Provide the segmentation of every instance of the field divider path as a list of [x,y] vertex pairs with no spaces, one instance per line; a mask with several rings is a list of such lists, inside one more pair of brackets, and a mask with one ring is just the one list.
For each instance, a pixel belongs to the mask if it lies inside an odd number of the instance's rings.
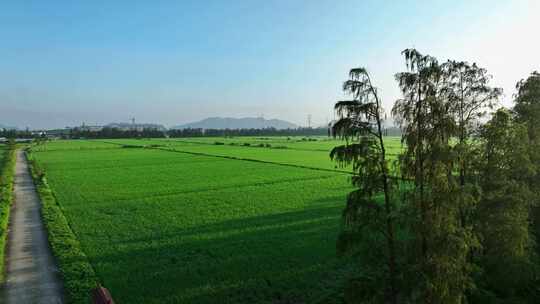
[[[351,174],[354,172],[342,170],[321,168],[299,165],[276,162],[261,160],[247,158],[243,158],[231,156],[219,155],[212,154],[200,152],[195,152],[180,150],[175,148],[157,147],[153,147],[141,145],[135,147],[141,148],[159,150],[163,151],[181,153],[200,156],[213,157],[232,160],[242,161],[246,161],[276,165],[290,167],[321,171],[337,173],[346,174]],[[124,146],[124,144],[112,142],[107,142],[105,143],[115,144],[120,146]],[[134,144],[130,146],[135,146]]]
[[10,217],[6,263],[6,279],[2,295],[2,303],[11,304],[40,303],[48,304],[65,303],[63,285],[49,245],[46,229],[42,221],[40,200],[29,170],[27,159],[23,151],[17,150],[14,189],[14,201]]
[[256,162],[260,163],[277,165],[305,169],[337,173],[346,174],[352,174],[352,172],[343,170],[331,169],[320,168],[300,165],[293,164],[289,164],[277,162],[253,159],[247,158],[243,158],[231,156],[217,155],[200,152],[194,152],[179,150],[175,148],[169,149],[171,148],[156,147],[151,148],[153,149],[188,154],[201,156],[214,157],[234,160]]
[[[201,152],[196,152],[181,150],[174,148],[159,146],[155,146],[135,145],[129,144],[130,147],[135,148],[149,149],[165,151],[171,152],[182,153],[191,155],[211,157],[233,160],[242,161],[247,161],[268,164],[297,168],[319,171],[330,172],[350,175],[354,175],[355,173],[351,171],[342,170],[336,169],[330,169],[307,166],[302,165],[282,163],[278,162],[239,157],[213,154]],[[390,179],[401,181],[407,181],[406,177],[393,176],[389,176]],[[121,143],[113,142],[102,141],[105,143],[114,144],[120,146],[127,146]]]
[[[283,150],[293,150],[297,151],[314,152],[329,152],[328,150],[324,149],[313,149],[301,148],[286,146],[286,148],[270,147],[266,147],[258,146],[257,144],[263,143],[261,142],[248,146],[244,146],[243,144],[239,143],[234,145],[234,147],[249,148],[262,148],[266,149]],[[190,141],[180,140],[166,140],[154,139],[154,141],[164,142],[169,143],[184,143],[200,145],[208,145],[215,146],[215,143],[205,142]],[[282,143],[286,145],[286,142]]]

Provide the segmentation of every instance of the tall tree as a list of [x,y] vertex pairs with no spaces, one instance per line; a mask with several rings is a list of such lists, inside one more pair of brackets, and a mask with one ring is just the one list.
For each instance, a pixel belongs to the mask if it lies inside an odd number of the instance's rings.
[[[535,71],[529,77],[518,82],[516,86],[517,92],[515,96],[515,105],[514,110],[517,116],[517,120],[525,124],[527,128],[529,150],[529,154],[532,162],[536,169],[536,173],[529,181],[529,187],[534,193],[534,198],[535,207],[533,207],[533,216],[532,224],[536,239],[540,239],[540,183],[537,182],[540,180],[540,73]],[[537,251],[540,256],[540,246],[537,246]]]
[[[334,148],[331,152],[330,157],[344,167],[351,165],[354,173],[351,183],[358,188],[348,195],[346,208],[343,212],[343,230],[338,241],[338,250],[343,251],[350,251],[362,247],[363,254],[362,258],[370,262],[364,264],[364,276],[353,284],[353,289],[363,288],[379,283],[381,278],[386,288],[377,287],[370,290],[355,290],[356,293],[362,293],[362,297],[381,303],[397,303],[399,291],[398,286],[398,267],[396,247],[395,206],[393,199],[394,183],[391,179],[383,136],[383,120],[384,114],[377,88],[373,85],[369,74],[364,67],[350,70],[349,79],[343,85],[344,91],[351,96],[351,100],[339,101],[334,105],[339,119],[332,125],[332,132],[335,137],[345,140],[345,144]],[[383,194],[382,203],[379,197],[379,193]],[[380,265],[381,259],[385,264]],[[384,245],[380,246],[380,239]]]
[[408,71],[396,75],[403,97],[394,104],[393,115],[402,128],[403,138],[406,148],[400,159],[402,173],[406,178],[414,180],[414,186],[406,197],[407,205],[410,209],[413,234],[418,250],[410,253],[412,262],[417,264],[419,276],[411,280],[419,283],[411,289],[412,301],[427,303],[464,303],[465,293],[471,286],[472,282],[470,278],[471,265],[467,260],[467,251],[477,244],[470,230],[459,224],[459,209],[456,203],[459,193],[458,183],[454,175],[456,159],[456,154],[450,142],[451,138],[456,134],[457,127],[452,114],[452,103],[447,96],[448,86],[444,71],[435,58],[421,53],[413,49],[405,49],[403,53]]
[[530,147],[529,152],[534,165],[538,168],[538,175],[530,181],[531,188],[533,188],[539,198],[540,194],[540,186],[537,181],[540,176],[540,73],[534,72],[525,80],[519,81],[516,86],[517,92],[515,96],[515,105],[514,110],[517,115],[517,120],[525,124],[527,128],[528,142]]
[[[535,241],[529,225],[534,196],[529,187],[529,181],[536,173],[536,169],[531,160],[528,152],[527,131],[526,124],[515,122],[509,110],[499,109],[488,123],[482,127],[480,135],[481,143],[476,151],[480,182],[483,194],[478,207],[476,220],[482,244],[482,251],[478,258],[483,272],[478,284],[481,290],[486,290],[497,296],[500,300],[524,303],[526,295],[530,292],[535,273],[535,256],[534,251]],[[493,295],[490,299],[484,295],[483,301],[490,303],[494,301]],[[476,303],[481,301],[482,297],[474,299]]]
[[443,90],[445,97],[451,105],[451,110],[454,116],[456,127],[456,134],[457,142],[454,148],[457,154],[458,160],[459,181],[460,189],[460,215],[463,226],[468,225],[466,210],[473,210],[476,202],[474,198],[467,194],[471,192],[470,187],[474,185],[466,185],[471,182],[468,172],[471,165],[471,154],[474,143],[471,139],[472,133],[479,124],[479,120],[486,116],[487,110],[491,109],[497,104],[499,96],[503,93],[501,88],[494,88],[489,85],[492,76],[488,74],[486,69],[481,68],[474,63],[472,65],[466,62],[460,61],[449,60],[441,66],[445,74],[445,85]]

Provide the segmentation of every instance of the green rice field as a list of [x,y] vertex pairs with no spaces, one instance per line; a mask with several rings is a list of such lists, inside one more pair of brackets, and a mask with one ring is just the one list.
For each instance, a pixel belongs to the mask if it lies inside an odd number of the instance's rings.
[[[88,140],[54,141],[34,148],[34,158],[46,173],[49,186],[101,282],[109,289],[116,303],[325,303],[329,295],[340,294],[342,281],[348,274],[343,271],[346,260],[336,257],[335,245],[346,195],[351,189],[347,168],[337,168],[329,159],[329,150],[340,142],[323,138],[311,141],[300,138],[239,138],[224,138]],[[387,143],[395,155],[401,150],[398,138],[388,138]]]

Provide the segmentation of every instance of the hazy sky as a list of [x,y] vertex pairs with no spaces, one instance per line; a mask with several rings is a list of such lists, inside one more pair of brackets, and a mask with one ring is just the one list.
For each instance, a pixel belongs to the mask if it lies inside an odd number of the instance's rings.
[[332,117],[332,102],[342,98],[341,85],[351,67],[364,66],[370,71],[383,96],[385,107],[389,109],[399,94],[393,75],[405,68],[400,50],[412,46],[441,60],[452,59],[476,62],[493,74],[493,83],[505,90],[504,104],[510,105],[516,82],[534,70],[540,70],[540,0],[478,1],[329,1],[301,0],[143,1],[43,1],[5,0],[0,6],[0,123],[18,127],[43,128],[124,121],[134,116],[139,122],[157,122],[168,126],[197,120],[210,116],[242,117],[263,115],[267,118],[278,118],[305,125],[308,114],[312,114],[314,124],[323,124]]

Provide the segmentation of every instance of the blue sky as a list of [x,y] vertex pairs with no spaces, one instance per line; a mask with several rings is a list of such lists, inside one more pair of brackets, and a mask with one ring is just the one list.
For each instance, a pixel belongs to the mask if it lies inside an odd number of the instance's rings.
[[319,0],[233,1],[34,1],[13,0],[0,2],[0,123],[19,127],[44,128],[126,121],[133,116],[140,122],[156,122],[170,126],[213,116],[241,117],[262,115],[266,118],[279,118],[306,125],[306,115],[311,114],[316,125],[332,118],[332,103],[344,97],[340,89],[350,67],[366,66],[380,88],[387,110],[399,94],[393,75],[403,69],[402,49],[413,46],[442,60],[450,59],[476,61],[494,75],[493,83],[506,89],[505,104],[509,104],[515,83],[533,70],[540,70],[540,41],[532,37],[534,28],[540,28],[537,16],[540,6],[536,0],[480,1],[328,1]]

